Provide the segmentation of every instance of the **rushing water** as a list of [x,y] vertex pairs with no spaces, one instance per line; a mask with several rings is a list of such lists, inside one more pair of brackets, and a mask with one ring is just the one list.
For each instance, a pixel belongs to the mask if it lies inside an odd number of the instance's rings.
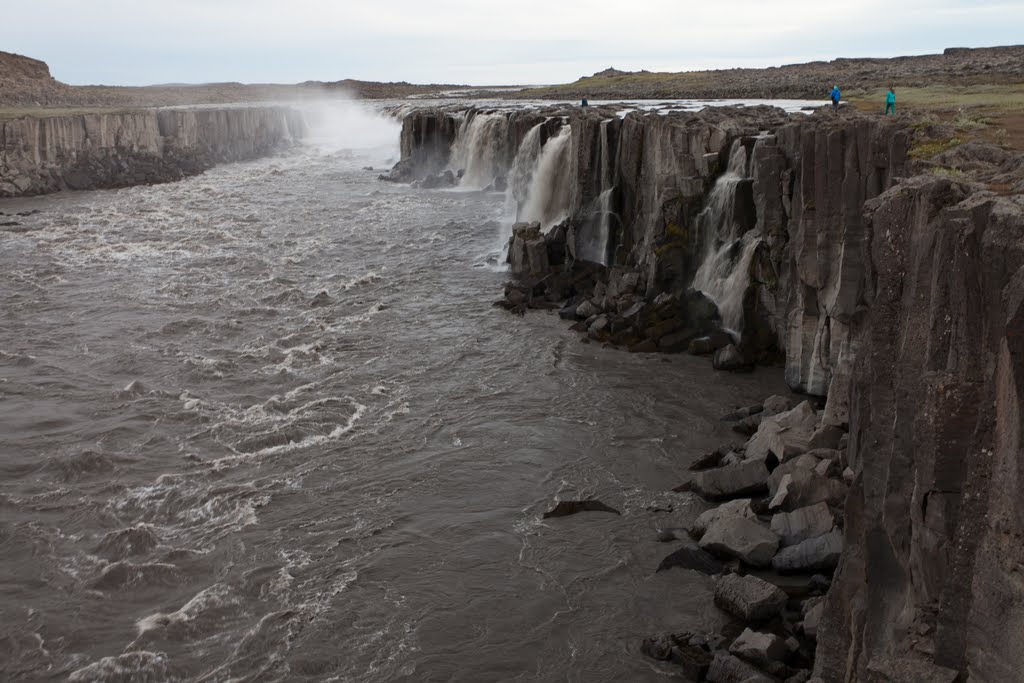
[[[654,527],[683,524],[700,509],[690,496],[670,493],[692,456],[731,438],[720,414],[781,390],[778,374],[715,375],[706,359],[630,354],[584,344],[550,313],[516,317],[491,306],[504,277],[482,264],[494,247],[503,200],[495,193],[416,190],[375,180],[391,149],[354,151],[343,144],[306,146],[282,157],[218,168],[182,183],[1,202],[4,213],[40,211],[0,230],[0,679],[78,681],[383,680],[658,680],[675,674],[639,654],[639,639],[647,633],[717,625],[708,578],[680,570],[654,574],[658,561],[674,547],[654,542]],[[554,500],[596,496],[624,514],[592,513],[541,521]]]

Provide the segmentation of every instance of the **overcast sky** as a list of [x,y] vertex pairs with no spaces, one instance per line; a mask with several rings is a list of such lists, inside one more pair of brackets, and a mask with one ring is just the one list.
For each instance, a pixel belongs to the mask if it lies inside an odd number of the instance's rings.
[[460,0],[93,0],[12,0],[0,21],[0,49],[46,60],[55,78],[73,84],[145,85],[154,83],[235,81],[288,83],[349,78],[395,81],[489,84],[563,83],[608,67],[662,71],[776,65],[843,56],[890,56],[938,52],[947,46],[992,46],[1024,42],[1024,1],[889,0],[699,0],[514,0],[505,2]]

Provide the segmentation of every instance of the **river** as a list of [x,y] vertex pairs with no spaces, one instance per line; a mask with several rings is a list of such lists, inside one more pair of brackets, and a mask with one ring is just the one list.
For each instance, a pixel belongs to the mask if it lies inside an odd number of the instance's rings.
[[[506,274],[487,260],[500,246],[504,203],[501,193],[413,189],[376,180],[397,153],[397,126],[354,114],[366,126],[334,138],[316,137],[283,156],[221,167],[174,184],[1,201],[0,254],[0,676],[7,680],[138,681],[335,681],[664,680],[678,675],[639,653],[640,638],[653,632],[716,627],[724,618],[711,608],[711,578],[678,569],[655,574],[658,561],[675,548],[655,541],[655,527],[683,524],[703,508],[690,495],[670,493],[694,456],[736,438],[719,419],[727,411],[785,391],[780,371],[737,376],[714,372],[706,358],[628,353],[581,342],[555,314],[532,312],[520,318],[492,306]],[[595,497],[621,511],[541,520],[556,500]]]

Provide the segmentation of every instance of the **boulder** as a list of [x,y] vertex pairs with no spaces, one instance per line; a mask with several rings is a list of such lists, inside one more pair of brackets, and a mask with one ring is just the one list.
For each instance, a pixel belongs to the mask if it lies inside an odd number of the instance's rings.
[[665,557],[658,566],[656,572],[662,571],[673,568],[687,569],[708,575],[722,574],[725,570],[725,565],[708,552],[691,543],[687,544]]
[[782,549],[771,561],[772,567],[780,573],[807,572],[819,570],[830,570],[836,567],[843,549],[843,540],[842,533],[838,530],[834,530],[826,534],[805,540],[797,544]]
[[577,318],[587,319],[598,314],[599,312],[598,308],[589,300],[585,300],[576,307],[575,313]]
[[771,521],[771,530],[779,536],[783,547],[796,545],[804,541],[822,536],[832,531],[835,524],[834,518],[826,503],[822,502],[815,505],[797,509],[792,512],[775,514]]
[[757,632],[747,627],[729,647],[729,652],[747,661],[760,666],[765,666],[774,661],[783,662],[787,659],[789,652],[786,642],[778,636],[773,634]]
[[769,477],[768,482],[769,496],[775,497],[784,476],[799,471],[812,471],[817,467],[820,462],[817,457],[810,453],[805,453],[794,458],[779,466],[774,469]]
[[794,409],[772,416],[763,417],[757,432],[749,441],[746,448],[747,457],[765,460],[772,453],[781,463],[811,449],[812,438],[818,427],[818,417],[808,401],[804,401]]
[[700,548],[718,556],[738,559],[751,566],[764,567],[771,563],[779,547],[779,536],[756,521],[738,516],[726,516],[711,524],[700,541]]
[[722,652],[717,652],[708,670],[705,680],[711,683],[773,683],[773,679],[765,675],[756,668],[740,659],[732,655]]
[[690,533],[699,540],[706,532],[709,527],[721,519],[728,517],[741,517],[755,521],[757,517],[750,504],[751,499],[736,499],[706,511],[699,515],[690,528]]
[[842,428],[826,424],[818,428],[813,434],[810,441],[809,449],[817,449],[821,448],[832,449],[837,449],[843,436],[846,432]]
[[567,516],[579,513],[592,511],[614,513],[612,514],[621,515],[619,511],[597,500],[588,499],[579,501],[559,501],[553,509],[544,513],[542,518],[554,518]]
[[764,401],[763,406],[763,416],[769,417],[792,410],[794,406],[794,401],[788,397],[777,395],[773,395]]
[[712,353],[733,343],[733,339],[727,332],[720,330],[716,330],[710,334],[692,339],[687,348],[688,353],[692,355],[707,355]]
[[783,476],[779,483],[779,487],[770,504],[770,509],[794,510],[803,507],[814,505],[820,502],[827,502],[830,506],[838,507],[845,501],[848,490],[847,485],[837,480],[824,477],[811,470],[800,469]]
[[720,499],[733,498],[761,493],[767,490],[767,480],[769,473],[763,462],[752,460],[736,465],[718,468],[701,472],[695,475],[687,488],[709,499]]
[[769,620],[779,615],[788,601],[788,595],[779,588],[755,576],[747,575],[728,574],[718,579],[715,585],[715,604],[728,613],[747,622],[760,622]]
[[712,362],[714,369],[722,371],[748,371],[753,369],[753,364],[747,361],[734,344],[731,344],[715,351]]

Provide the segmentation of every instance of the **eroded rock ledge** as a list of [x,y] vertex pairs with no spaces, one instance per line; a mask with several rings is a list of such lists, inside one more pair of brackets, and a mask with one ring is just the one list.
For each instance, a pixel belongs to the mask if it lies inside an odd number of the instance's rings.
[[0,198],[41,194],[66,189],[83,190],[165,182],[197,174],[219,163],[252,159],[275,152],[304,136],[305,126],[300,112],[284,107],[235,107],[216,109],[172,109],[50,116],[24,116],[0,121]]
[[[519,225],[509,247],[517,279],[505,288],[510,309],[558,308],[590,338],[639,351],[713,350],[730,344],[742,367],[779,358],[791,388],[826,400],[812,424],[842,440],[833,457],[816,459],[809,473],[795,478],[824,485],[824,493],[792,503],[798,518],[772,519],[770,532],[793,541],[813,528],[814,552],[839,563],[826,596],[811,616],[817,644],[813,675],[825,681],[1014,680],[1024,668],[1024,506],[1020,495],[1024,466],[1021,421],[1024,380],[1024,156],[986,145],[964,144],[930,160],[912,159],[918,127],[909,118],[824,114],[788,117],[772,109],[708,110],[699,114],[627,114],[590,109],[546,113],[572,126],[569,219],[553,227]],[[698,491],[721,500],[719,488],[737,483],[720,469],[759,466],[743,493],[770,505],[783,482],[770,480],[788,458],[781,429],[762,438],[775,459],[763,460],[754,439],[726,463],[695,478]],[[406,171],[443,169],[459,127],[449,111],[412,113],[402,132]],[[710,249],[721,250],[731,273],[739,273],[741,330],[691,349],[692,342],[722,331],[727,312],[720,300],[715,312],[691,288]],[[727,655],[712,653],[705,636],[690,634],[650,645],[662,656],[677,651],[729,680]],[[730,202],[732,233],[708,229],[705,212],[716,202],[715,183],[734,171]],[[751,540],[738,568],[776,560],[780,551]],[[770,525],[763,516],[739,536],[748,539]],[[771,637],[752,633],[745,639],[763,641],[765,651],[779,646]],[[712,547],[721,553],[721,537],[737,529],[717,529]],[[834,558],[835,529],[842,529],[842,555]],[[515,132],[504,149],[514,150],[524,137]]]

